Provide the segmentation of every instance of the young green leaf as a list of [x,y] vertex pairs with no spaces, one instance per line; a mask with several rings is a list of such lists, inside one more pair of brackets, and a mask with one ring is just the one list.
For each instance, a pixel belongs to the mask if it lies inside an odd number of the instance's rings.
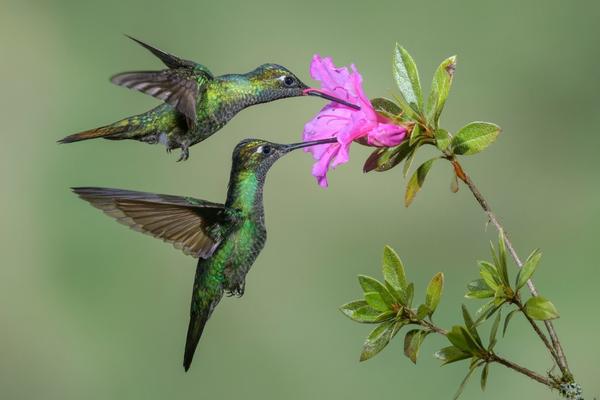
[[450,135],[449,135],[448,131],[447,131],[443,129],[436,129],[434,132],[434,136],[436,141],[436,145],[439,150],[443,151],[447,149],[450,143],[451,139]]
[[486,363],[482,370],[480,383],[482,391],[486,391],[485,390],[487,383],[488,376],[489,370],[489,363]]
[[418,329],[414,329],[406,333],[404,341],[404,354],[415,364],[416,364],[419,351],[421,345],[427,334],[427,332]]
[[455,346],[448,346],[436,352],[434,356],[442,361],[442,365],[445,365],[459,361],[470,358],[471,354],[463,351],[459,348]]
[[428,316],[432,314],[432,310],[426,305],[424,304],[420,304],[417,310],[417,317],[420,321],[421,320]]
[[437,158],[434,158],[427,161],[417,168],[418,169],[414,172],[407,185],[405,195],[405,205],[406,207],[410,206],[416,195],[422,187],[426,177],[433,163]]
[[516,309],[508,313],[505,319],[503,327],[503,338],[505,335],[510,321],[514,315],[516,313],[520,310]]
[[386,118],[394,120],[398,118],[398,117],[402,112],[401,108],[395,103],[393,101],[386,98],[375,98],[370,100],[371,104],[377,113],[381,115]]
[[360,357],[360,361],[364,361],[370,359],[381,351],[390,341],[394,326],[394,321],[388,321],[381,324],[374,329],[369,335],[363,345],[362,351]]
[[383,299],[380,293],[376,292],[365,292],[364,295],[365,300],[369,306],[380,312],[384,312],[393,311],[390,306]]
[[393,296],[389,292],[386,287],[377,280],[371,277],[363,275],[359,275],[358,278],[361,286],[365,294],[371,292],[375,292],[379,294],[384,303],[391,307],[395,302]]
[[501,310],[497,315],[491,328],[490,333],[488,348],[489,351],[492,351],[495,346],[497,341],[496,337],[497,335],[498,329],[501,319]]
[[448,340],[456,347],[466,353],[473,355],[478,353],[482,348],[475,340],[468,330],[464,327],[460,326],[455,326],[448,332],[447,336]]
[[475,370],[481,365],[483,365],[480,363],[473,363],[469,369],[468,373],[467,374],[461,383],[456,393],[453,398],[453,400],[454,400],[458,399],[464,390],[466,384],[472,375]]
[[478,153],[482,151],[495,141],[501,130],[500,127],[494,124],[485,122],[471,122],[459,130],[452,139],[451,143],[454,153],[460,155],[470,155]]
[[421,144],[421,140],[417,140],[414,144],[410,144],[410,141],[409,143],[410,147],[409,152],[404,163],[403,168],[403,176],[406,178],[411,167],[417,152],[417,151]]
[[417,67],[413,59],[407,51],[402,47],[396,44],[394,55],[394,77],[402,95],[408,104],[417,112],[422,109],[422,94]]
[[468,310],[464,304],[461,307],[462,311],[463,319],[465,323],[465,326],[469,332],[475,340],[479,346],[479,347],[483,347],[482,341],[477,331],[476,326]]
[[374,170],[378,172],[384,172],[394,167],[403,161],[407,156],[411,150],[411,148],[407,140],[397,146],[392,148],[377,148],[367,159],[363,167],[363,172],[367,173]]
[[516,279],[516,290],[518,290],[524,286],[534,273],[541,258],[542,254],[539,250],[535,249],[531,254],[526,261],[522,268],[519,272]]
[[467,292],[465,295],[466,298],[477,299],[482,299],[486,298],[493,297],[495,292],[487,285],[483,279],[477,279],[470,282],[467,286]]
[[503,230],[500,230],[498,240],[498,261],[496,265],[501,274],[502,279],[506,286],[510,286],[509,281],[507,269],[507,259],[506,244],[506,240],[505,235]]
[[392,312],[382,312],[368,305],[366,301],[362,300],[358,300],[343,305],[340,307],[340,311],[349,318],[356,322],[365,323],[375,323],[382,322],[393,317],[396,314]]
[[480,269],[480,274],[486,284],[491,290],[495,291],[498,289],[501,279],[499,274],[495,266],[489,263],[484,261],[479,261]]
[[422,138],[420,125],[419,124],[415,124],[410,134],[409,140],[408,142],[411,147],[415,146],[416,143]]
[[558,318],[559,316],[558,310],[556,308],[550,301],[540,296],[535,296],[537,297],[532,297],[526,302],[524,310],[527,315],[533,319],[538,320],[549,320]]
[[426,291],[426,295],[425,304],[430,310],[430,316],[434,313],[440,301],[442,295],[444,282],[444,277],[443,273],[439,272],[433,277],[428,286]]
[[426,112],[427,118],[430,124],[437,128],[440,116],[443,109],[451,87],[456,65],[456,57],[452,56],[442,62],[436,71],[433,80],[430,93],[427,102]]
[[394,288],[397,290],[406,291],[407,285],[407,280],[405,270],[402,261],[398,255],[391,247],[386,245],[384,248],[382,268],[385,281],[389,283]]
[[406,290],[406,306],[410,308],[412,306],[412,302],[414,297],[414,285],[413,283],[409,283]]

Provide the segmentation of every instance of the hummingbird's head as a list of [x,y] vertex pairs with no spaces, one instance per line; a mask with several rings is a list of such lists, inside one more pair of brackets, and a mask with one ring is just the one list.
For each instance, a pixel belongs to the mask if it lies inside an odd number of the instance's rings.
[[246,139],[241,141],[235,148],[233,152],[233,166],[239,171],[243,170],[256,172],[260,175],[264,176],[270,167],[280,158],[284,155],[296,149],[322,144],[336,142],[336,138],[325,139],[289,144],[282,144],[274,143],[259,139]]
[[251,81],[258,89],[265,102],[290,97],[307,96],[307,95],[320,97],[360,110],[359,106],[353,104],[325,93],[318,89],[310,87],[304,83],[288,69],[282,66],[275,64],[263,64],[249,74]]

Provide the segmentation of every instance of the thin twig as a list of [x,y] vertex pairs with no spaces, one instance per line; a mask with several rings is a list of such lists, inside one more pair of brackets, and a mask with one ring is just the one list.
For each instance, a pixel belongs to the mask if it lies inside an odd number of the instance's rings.
[[520,300],[516,299],[514,302],[530,324],[536,333],[540,338],[549,351],[551,355],[557,364],[560,365],[560,361],[558,355],[556,351],[544,333],[540,329],[536,322],[526,313],[523,305]]
[[[492,211],[488,203],[469,176],[465,173],[459,162],[455,159],[449,158],[454,168],[457,177],[463,181],[467,185],[477,201],[487,215],[490,221],[496,228],[499,232],[503,232],[506,246],[518,267],[522,268],[523,264],[512,244],[506,231],[500,223],[495,215]],[[564,377],[568,380],[572,380],[572,375],[569,370],[567,361],[554,327],[551,321],[543,321],[548,332],[557,356],[557,363]],[[533,296],[538,296],[537,290],[531,278],[527,283],[530,291]]]
[[516,371],[551,388],[558,389],[558,385],[554,381],[535,372],[512,362],[501,357],[493,353],[490,358],[490,362],[496,362],[506,367]]
[[[558,388],[557,384],[552,380],[537,373],[527,368],[505,359],[490,351],[487,354],[484,359],[488,362],[497,362],[526,376],[553,389]],[[435,324],[424,319],[419,320],[413,312],[409,312],[408,316],[412,322],[420,325],[434,332],[447,337],[448,332],[444,329],[435,325]]]

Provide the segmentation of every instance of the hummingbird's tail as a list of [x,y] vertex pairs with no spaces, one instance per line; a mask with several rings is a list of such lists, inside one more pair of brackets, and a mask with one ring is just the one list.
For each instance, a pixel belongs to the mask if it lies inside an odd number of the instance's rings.
[[71,143],[91,139],[99,138],[114,139],[116,140],[130,138],[131,134],[140,129],[141,125],[136,122],[137,118],[127,118],[109,125],[93,129],[84,131],[70,135],[58,141],[60,143]]
[[187,335],[185,348],[183,365],[186,372],[188,371],[191,365],[195,351],[209,316],[208,310],[203,310],[203,312],[197,313],[191,312]]
[[101,138],[112,140],[134,139],[154,143],[157,141],[157,132],[170,132],[176,125],[176,120],[173,118],[165,118],[165,113],[156,110],[152,110],[146,113],[122,119],[112,124],[89,130],[84,131],[70,135],[58,141],[60,143],[71,143],[90,139]]
[[205,326],[212,312],[223,296],[223,289],[222,284],[219,279],[215,280],[214,273],[216,271],[211,271],[211,263],[210,259],[199,259],[197,267],[191,303],[190,317],[185,348],[183,365],[186,372],[188,371],[191,365],[195,351],[203,332]]

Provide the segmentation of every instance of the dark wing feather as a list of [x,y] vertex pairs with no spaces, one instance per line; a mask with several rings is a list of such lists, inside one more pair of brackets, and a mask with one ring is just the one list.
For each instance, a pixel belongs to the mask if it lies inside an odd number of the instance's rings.
[[195,124],[196,118],[196,100],[198,96],[199,88],[198,82],[188,70],[165,70],[163,71],[141,71],[120,73],[112,77],[111,80],[115,84],[140,91],[162,100],[171,105],[185,116],[187,120]]
[[161,71],[145,71],[127,72],[115,75],[110,79],[113,83],[140,91],[162,100],[171,105],[185,116],[189,127],[193,128],[196,124],[196,109],[197,101],[207,82],[215,77],[205,66],[170,54],[130,36],[125,35],[148,50],[162,61],[170,69]]
[[126,36],[148,50],[158,58],[168,67],[172,69],[180,68],[185,67],[190,68],[194,68],[196,64],[192,61],[182,59],[178,57],[163,51],[131,36],[125,35]]
[[101,210],[121,223],[141,232],[173,244],[175,248],[180,249],[186,254],[198,258],[209,258],[223,239],[224,233],[231,224],[236,222],[232,214],[228,213],[224,205],[185,197],[103,188],[73,188],[74,192],[95,207]]

